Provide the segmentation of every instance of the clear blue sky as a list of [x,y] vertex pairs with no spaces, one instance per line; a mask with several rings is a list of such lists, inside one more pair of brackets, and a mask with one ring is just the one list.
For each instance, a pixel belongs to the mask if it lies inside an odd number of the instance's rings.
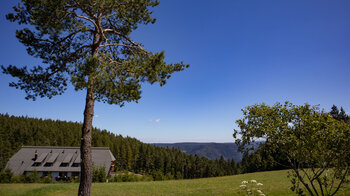
[[[145,142],[182,142],[186,141],[203,142],[233,142],[232,135],[236,120],[242,117],[240,110],[249,105],[263,102],[271,104],[288,100],[295,104],[318,104],[328,112],[333,103],[350,112],[350,11],[350,1],[346,0],[282,0],[248,0],[221,0],[217,1],[195,0],[161,0],[161,5],[154,9],[154,16],[158,19],[156,24],[141,27],[131,35],[136,40],[144,43],[145,47],[152,51],[165,51],[168,63],[182,61],[192,66],[188,70],[174,74],[164,87],[144,85],[142,97],[138,104],[130,103],[123,108],[113,105],[97,103],[95,109],[96,114],[93,125],[99,128],[108,130],[115,133],[135,137]],[[85,92],[76,92],[71,88],[63,95],[50,99],[39,99],[35,102],[25,100],[24,92],[8,87],[8,83],[15,80],[6,75],[0,74],[0,113],[7,113],[11,115],[26,115],[31,117],[56,119],[82,122]],[[40,64],[40,60],[27,55],[24,47],[15,39],[15,31],[19,26],[6,20],[4,15],[10,11],[15,1],[0,1],[1,48],[0,57],[2,65],[33,65]]]

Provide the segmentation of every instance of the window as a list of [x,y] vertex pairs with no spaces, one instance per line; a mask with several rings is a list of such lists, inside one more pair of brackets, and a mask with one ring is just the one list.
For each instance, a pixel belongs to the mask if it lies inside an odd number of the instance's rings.
[[53,163],[45,163],[44,167],[52,167],[53,165]]
[[34,162],[32,166],[33,167],[37,167],[41,165],[41,163],[39,162]]
[[71,167],[80,167],[80,163],[73,163]]
[[59,172],[59,176],[62,178],[66,178],[67,176],[67,172]]
[[72,177],[75,177],[73,178],[78,177],[79,177],[80,173],[78,172],[72,172]]
[[49,176],[49,172],[45,171],[44,170],[42,177],[44,177]]
[[68,167],[69,163],[62,163],[61,162],[60,167]]

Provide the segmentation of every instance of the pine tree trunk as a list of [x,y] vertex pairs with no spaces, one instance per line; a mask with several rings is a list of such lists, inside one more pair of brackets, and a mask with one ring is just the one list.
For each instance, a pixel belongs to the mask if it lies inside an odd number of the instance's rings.
[[79,191],[78,195],[80,195],[89,196],[90,194],[91,185],[92,181],[92,156],[91,151],[92,129],[92,125],[94,110],[94,103],[93,92],[92,92],[88,90],[87,92],[85,109],[84,112],[84,121],[82,130],[81,151],[81,173]]
[[92,124],[94,112],[94,91],[91,87],[87,89],[86,102],[84,113],[84,121],[82,130],[81,151],[81,172],[79,190],[78,195],[81,196],[88,196],[90,195],[92,179],[93,168],[92,167],[92,155],[91,151],[92,131]]
[[[92,160],[91,143],[92,139],[92,125],[94,113],[95,90],[94,87],[95,83],[94,82],[94,75],[88,75],[88,82],[86,99],[86,103],[84,113],[84,121],[82,130],[81,151],[81,170],[80,183],[79,187],[78,196],[90,196],[92,180],[93,169]],[[92,57],[97,55],[98,47],[101,41],[101,37],[96,29],[95,31],[92,48],[91,53]],[[97,23],[100,24],[100,22]]]

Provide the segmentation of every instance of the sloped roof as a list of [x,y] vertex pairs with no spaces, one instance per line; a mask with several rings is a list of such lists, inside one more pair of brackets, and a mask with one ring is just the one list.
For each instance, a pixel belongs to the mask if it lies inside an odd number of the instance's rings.
[[[80,172],[80,165],[77,167],[72,167],[72,163],[80,163],[80,147],[67,147],[45,146],[23,146],[16,154],[11,157],[6,166],[6,167],[11,169],[15,175],[20,175],[27,171],[33,171],[35,170],[39,172],[41,171],[54,172]],[[101,147],[91,147],[92,155],[92,159],[94,167],[105,167],[107,175],[112,163],[112,161],[116,160],[109,148]],[[62,164],[62,163],[69,164],[65,168]],[[33,166],[34,162],[40,166]],[[35,156],[37,157],[35,160]]]

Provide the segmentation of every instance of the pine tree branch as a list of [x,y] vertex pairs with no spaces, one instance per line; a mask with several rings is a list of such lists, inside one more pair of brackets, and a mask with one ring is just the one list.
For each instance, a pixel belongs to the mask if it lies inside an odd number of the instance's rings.
[[104,29],[103,32],[111,32],[118,35],[119,36],[123,38],[133,45],[134,46],[140,49],[140,50],[144,50],[143,51],[148,53],[149,52],[140,46],[140,45],[133,41],[131,39],[117,31],[113,29]]
[[136,46],[132,46],[124,44],[114,43],[110,43],[112,44],[108,44],[100,45],[99,48],[101,48],[111,46],[121,46],[131,48],[135,48],[139,49],[140,48]]
[[68,13],[74,15],[74,16],[79,18],[84,19],[92,23],[96,29],[99,29],[98,25],[96,24],[94,20],[88,17],[82,15],[78,15],[76,12],[67,10],[66,13]]

